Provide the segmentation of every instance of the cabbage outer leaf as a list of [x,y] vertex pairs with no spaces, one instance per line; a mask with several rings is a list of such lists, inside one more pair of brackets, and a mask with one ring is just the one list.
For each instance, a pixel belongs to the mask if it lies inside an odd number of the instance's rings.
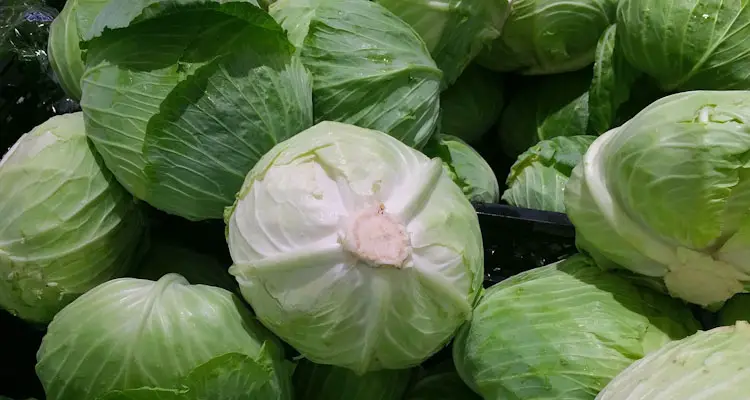
[[622,53],[633,66],[656,79],[665,91],[708,90],[733,90],[750,88],[750,44],[746,39],[750,33],[750,9],[745,1],[697,0],[665,1],[656,0],[621,0],[617,11],[618,39],[622,47]]
[[480,203],[496,203],[499,199],[499,184],[491,167],[477,151],[459,138],[448,135],[436,135],[428,146],[424,149],[424,153],[431,158],[438,157],[442,159],[450,175],[454,181],[463,191],[465,195],[470,201]]
[[228,2],[185,0],[180,2],[112,2],[100,13],[84,39],[87,50],[86,71],[82,79],[83,95],[81,105],[86,117],[87,132],[108,166],[123,185],[137,197],[164,211],[193,220],[221,218],[224,207],[230,205],[246,174],[263,154],[279,142],[310,126],[312,122],[312,82],[281,29],[264,11],[246,2]]
[[179,389],[170,389],[146,387],[142,388],[111,391],[97,398],[97,400],[201,400],[216,398],[223,400],[268,399],[276,399],[278,395],[270,383],[273,374],[246,354],[236,353],[228,353],[212,359],[198,366],[185,377]]
[[507,189],[503,194],[502,199],[512,206],[532,209],[565,213],[564,190],[572,171],[582,158],[587,149],[597,137],[582,135],[568,137],[562,136],[542,141],[535,145],[519,156],[506,180]]
[[314,81],[313,93],[316,123],[324,121],[336,121],[388,133],[410,146],[419,148],[424,145],[437,128],[440,111],[439,95],[443,74],[432,58],[425,44],[413,28],[378,3],[361,0],[280,0],[271,5],[270,12],[287,31],[292,42],[297,46],[304,65],[312,74]]

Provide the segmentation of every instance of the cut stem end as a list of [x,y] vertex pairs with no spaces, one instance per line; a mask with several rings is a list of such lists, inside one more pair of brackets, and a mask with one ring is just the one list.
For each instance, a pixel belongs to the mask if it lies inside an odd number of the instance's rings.
[[342,243],[345,249],[367,264],[376,267],[388,267],[402,268],[411,254],[410,242],[404,225],[386,213],[384,205],[379,205],[361,210],[348,220],[342,236]]

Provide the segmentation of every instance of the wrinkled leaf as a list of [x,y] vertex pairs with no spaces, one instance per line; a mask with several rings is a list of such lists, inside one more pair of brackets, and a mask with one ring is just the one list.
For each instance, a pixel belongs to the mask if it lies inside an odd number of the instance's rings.
[[616,25],[612,25],[603,34],[597,46],[595,58],[593,79],[589,91],[589,133],[595,135],[599,135],[614,127],[620,106],[630,98],[631,89],[641,89],[632,87],[641,73],[633,68],[623,57],[616,41]]
[[279,0],[270,7],[270,12],[288,32],[293,43],[298,46],[303,63],[313,75],[315,122],[337,121],[387,133],[413,147],[422,147],[437,128],[439,116],[439,96],[442,74],[431,57],[426,45],[413,28],[378,3],[362,0]]
[[507,189],[503,194],[502,199],[512,206],[548,211],[565,212],[564,201],[564,188],[574,168],[581,160],[583,155],[594,140],[594,136],[584,136],[557,137],[542,141],[535,145],[519,156],[506,180]]
[[[119,181],[135,195],[159,209],[193,220],[220,218],[225,207],[231,204],[245,174],[265,152],[275,145],[312,124],[311,82],[309,75],[296,57],[281,28],[263,11],[245,2],[225,2],[209,1],[194,5],[149,8],[136,18],[139,22],[120,29],[104,31],[88,43],[87,69],[83,79],[82,107],[86,116],[88,134]],[[123,25],[133,18],[134,8],[127,13],[106,19],[103,12],[90,34],[96,36],[98,27]],[[124,8],[136,7],[134,3],[117,5]]]

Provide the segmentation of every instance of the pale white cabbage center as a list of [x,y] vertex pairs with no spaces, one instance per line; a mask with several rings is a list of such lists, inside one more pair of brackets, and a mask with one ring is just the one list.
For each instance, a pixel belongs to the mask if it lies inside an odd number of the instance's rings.
[[449,341],[457,328],[469,317],[483,280],[483,250],[480,230],[475,211],[458,186],[444,172],[439,159],[431,159],[386,134],[341,123],[323,122],[276,146],[250,171],[236,202],[227,215],[227,238],[234,265],[229,271],[237,277],[244,297],[250,302],[262,322],[313,362],[343,366],[360,373],[385,368],[403,368],[420,363]]

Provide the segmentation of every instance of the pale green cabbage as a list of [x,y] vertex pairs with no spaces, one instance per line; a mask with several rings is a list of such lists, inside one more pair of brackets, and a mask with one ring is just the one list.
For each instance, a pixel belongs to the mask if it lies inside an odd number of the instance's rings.
[[747,157],[750,151],[750,91],[697,91],[668,96],[652,104],[624,125],[600,136],[591,146],[572,175],[565,189],[566,212],[575,226],[579,246],[596,257],[601,265],[620,266],[648,276],[662,278],[672,295],[703,306],[721,302],[744,290],[750,279],[750,211],[750,168]]
[[149,2],[110,2],[99,14],[95,22],[82,38],[86,51],[86,69],[81,82],[83,94],[81,106],[85,115],[87,132],[108,167],[129,191],[158,209],[192,220],[220,218],[225,207],[231,204],[247,172],[263,154],[279,142],[312,125],[312,82],[283,31],[265,11],[245,1],[189,0],[146,7]]
[[429,158],[384,133],[335,122],[323,122],[276,146],[251,170],[234,206],[227,210],[227,240],[234,264],[230,269],[261,322],[313,362],[349,368],[358,373],[383,369],[403,369],[419,364],[446,344],[469,315],[482,286],[484,253],[477,214],[460,189],[445,172],[441,160]]
[[88,290],[107,280],[123,276],[129,271],[145,247],[146,222],[139,206],[106,169],[86,138],[82,113],[74,113],[51,118],[20,138],[0,161],[0,256],[0,306],[23,319],[45,324],[69,302]]
[[156,281],[128,278],[116,279],[105,283],[88,292],[63,309],[50,324],[37,355],[36,371],[49,400],[130,400],[147,399],[176,400],[234,399],[278,400],[291,399],[291,366],[283,360],[282,348],[275,338],[253,319],[237,297],[224,289],[203,285],[191,285],[180,274],[168,274]]
[[686,337],[700,328],[686,305],[658,292],[637,286],[623,277],[601,269],[585,256],[577,255],[564,261],[518,274],[488,289],[476,307],[470,321],[458,333],[453,346],[453,358],[460,376],[475,391],[487,399],[572,399],[591,400],[613,378],[632,363],[672,340]]
[[436,130],[440,114],[439,95],[443,74],[432,58],[424,42],[413,28],[380,4],[364,0],[279,0],[270,6],[270,13],[288,32],[291,41],[297,46],[303,63],[313,75],[315,122],[336,121],[385,132],[413,147],[422,147]]
[[746,356],[750,350],[750,325],[744,320],[733,326],[721,327],[698,333],[682,340],[672,342],[632,365],[620,374],[597,396],[595,400],[704,400],[708,399],[727,400],[747,400],[750,389],[750,359]]

